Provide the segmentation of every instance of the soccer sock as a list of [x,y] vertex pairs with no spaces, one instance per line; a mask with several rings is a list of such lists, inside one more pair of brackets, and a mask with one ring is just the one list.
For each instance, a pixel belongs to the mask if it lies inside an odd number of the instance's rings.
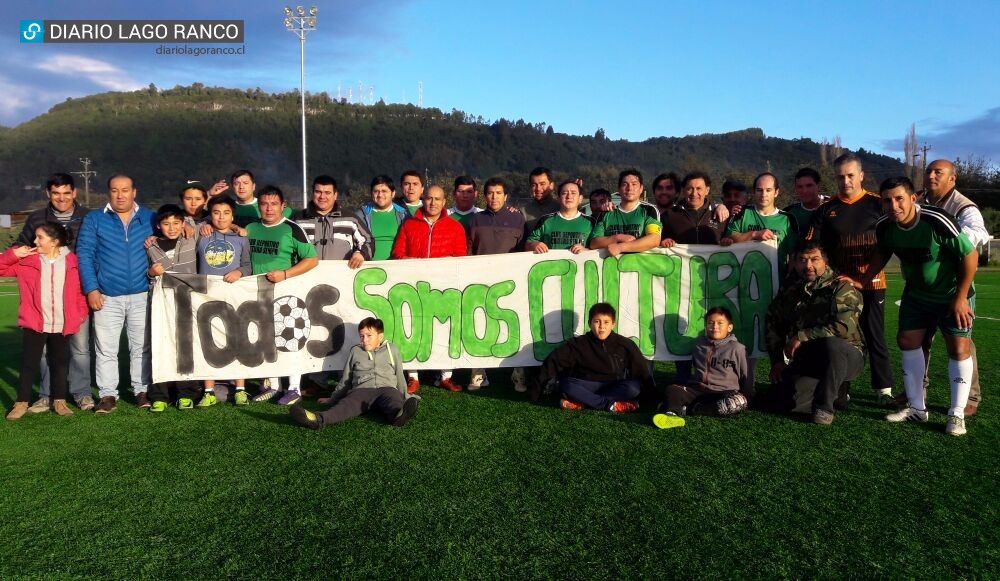
[[971,384],[971,380],[973,368],[972,358],[970,357],[960,361],[949,358],[948,368],[951,391],[951,401],[952,407],[949,411],[949,415],[953,415],[959,417],[964,417],[964,410],[968,402]]
[[235,386],[235,390],[238,391],[243,391],[245,390],[245,386]]
[[418,374],[418,372],[414,371],[410,372],[408,372],[408,378],[411,379],[419,379]]
[[441,371],[441,378],[442,380],[446,379],[450,379],[452,376],[452,371],[448,370],[449,371]]
[[923,388],[923,380],[925,369],[925,358],[922,349],[918,347],[917,349],[909,350],[901,350],[904,389],[908,399],[909,406],[919,410],[926,410]]

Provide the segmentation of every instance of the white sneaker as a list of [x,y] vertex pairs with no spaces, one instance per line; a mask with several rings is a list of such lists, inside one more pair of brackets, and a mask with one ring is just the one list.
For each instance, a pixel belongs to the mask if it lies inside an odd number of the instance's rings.
[[484,369],[473,369],[471,375],[470,381],[467,387],[468,391],[474,391],[479,389],[482,387],[486,387],[490,385]]
[[515,368],[511,375],[511,378],[515,391],[522,393],[527,391],[527,385],[525,379],[526,374],[525,373],[524,368]]
[[948,417],[945,429],[945,433],[950,435],[957,436],[966,435],[965,418],[952,415]]
[[892,422],[916,421],[923,422],[928,422],[928,412],[925,410],[919,410],[912,407],[908,407],[899,411],[888,414],[885,417],[887,421]]

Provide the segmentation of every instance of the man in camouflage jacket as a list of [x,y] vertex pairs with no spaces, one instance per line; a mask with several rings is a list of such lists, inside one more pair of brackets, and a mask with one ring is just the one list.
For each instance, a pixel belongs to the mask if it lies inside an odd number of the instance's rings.
[[837,274],[828,264],[826,254],[817,241],[808,241],[802,244],[791,261],[795,275],[788,278],[769,307],[766,318],[767,346],[772,364],[770,380],[779,386],[779,393],[790,395],[794,398],[793,412],[812,413],[814,422],[829,425],[834,419],[834,406],[843,409],[849,399],[846,389],[840,388],[864,370],[864,339],[858,323],[863,303],[861,294],[847,281],[839,280]]

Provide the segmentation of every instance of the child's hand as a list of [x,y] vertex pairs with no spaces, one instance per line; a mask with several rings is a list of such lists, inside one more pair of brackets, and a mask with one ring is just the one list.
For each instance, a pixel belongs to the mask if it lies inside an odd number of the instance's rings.
[[229,187],[225,179],[221,179],[211,186],[207,192],[207,196],[210,197],[214,196],[230,188]]
[[242,274],[240,270],[235,270],[224,275],[223,280],[228,283],[232,283],[241,278]]
[[208,223],[201,225],[200,231],[200,235],[204,237],[212,236],[211,235],[213,231],[213,227]]
[[158,276],[162,275],[165,271],[164,267],[160,263],[155,263],[149,267],[148,273],[152,276]]
[[145,249],[149,249],[153,244],[156,240],[156,236],[150,236],[148,237],[147,237],[144,243],[144,247]]
[[234,231],[241,237],[247,237],[247,230],[244,228],[238,226],[234,226]]
[[195,228],[187,223],[182,226],[182,234],[184,238],[188,239],[194,237],[195,233]]
[[24,246],[19,246],[14,248],[13,253],[18,259],[22,259],[28,256],[38,254],[38,250],[34,247]]

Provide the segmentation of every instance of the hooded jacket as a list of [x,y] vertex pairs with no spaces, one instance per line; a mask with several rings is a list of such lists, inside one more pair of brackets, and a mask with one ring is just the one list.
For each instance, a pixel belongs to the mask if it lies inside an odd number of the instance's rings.
[[701,390],[715,392],[724,392],[742,389],[747,379],[748,365],[745,346],[740,343],[732,333],[719,340],[711,340],[703,333],[697,339],[692,354],[693,369],[690,383]]
[[[0,256],[0,276],[16,276],[20,293],[20,300],[18,310],[18,326],[41,333],[46,332],[45,321],[47,315],[51,321],[53,314],[52,309],[57,295],[62,302],[62,335],[71,335],[77,333],[82,323],[89,315],[88,305],[81,290],[79,269],[77,257],[64,246],[61,250],[64,260],[65,269],[61,291],[58,287],[56,273],[50,268],[43,268],[41,256],[37,254],[18,259],[12,247]],[[43,270],[50,277],[48,283],[43,285],[42,276]],[[50,297],[43,297],[43,286],[49,289]]]

